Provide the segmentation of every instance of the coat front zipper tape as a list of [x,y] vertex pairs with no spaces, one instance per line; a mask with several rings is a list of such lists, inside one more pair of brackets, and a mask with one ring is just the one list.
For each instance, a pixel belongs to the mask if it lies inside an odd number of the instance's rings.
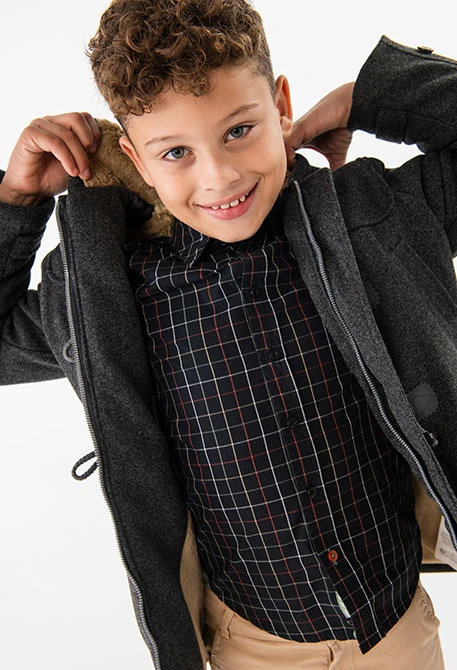
[[97,459],[100,486],[102,494],[110,513],[114,528],[118,551],[132,589],[137,601],[135,608],[140,629],[151,654],[155,670],[161,670],[161,666],[157,644],[148,627],[145,616],[143,596],[139,587],[128,567],[123,553],[111,503],[108,498],[103,479],[101,461],[97,440],[91,419],[81,362],[81,359],[76,336],[75,317],[72,306],[71,296],[70,273],[69,269],[67,245],[60,215],[60,200],[56,208],[56,218],[58,226],[65,284],[65,291],[68,321],[73,351],[74,362],[76,369],[80,399],[82,403],[85,417]]

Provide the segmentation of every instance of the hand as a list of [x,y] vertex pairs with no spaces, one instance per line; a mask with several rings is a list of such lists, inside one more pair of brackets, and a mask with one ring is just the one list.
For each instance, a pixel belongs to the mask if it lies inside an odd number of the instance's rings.
[[34,120],[22,133],[13,151],[5,174],[0,186],[0,201],[20,205],[35,205],[48,197],[56,195],[66,189],[68,184],[68,176],[79,176],[85,179],[90,178],[90,173],[88,152],[94,152],[98,145],[100,134],[97,124],[91,115],[85,112],[64,114],[55,116],[48,116]]
[[291,169],[295,163],[294,154],[298,148],[311,148],[324,155],[329,162],[330,168],[334,170],[346,162],[347,152],[352,140],[352,133],[348,130],[347,126],[352,104],[353,82],[341,86],[327,95],[295,123],[291,134],[286,143],[288,165]]

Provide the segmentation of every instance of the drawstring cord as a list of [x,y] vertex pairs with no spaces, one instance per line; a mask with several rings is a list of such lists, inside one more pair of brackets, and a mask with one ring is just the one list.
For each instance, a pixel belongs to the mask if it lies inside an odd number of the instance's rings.
[[77,471],[82,465],[91,460],[96,458],[96,454],[94,450],[84,456],[76,462],[71,471],[73,478],[79,481],[83,481],[94,473],[98,466],[98,464],[96,460],[87,470],[80,474]]

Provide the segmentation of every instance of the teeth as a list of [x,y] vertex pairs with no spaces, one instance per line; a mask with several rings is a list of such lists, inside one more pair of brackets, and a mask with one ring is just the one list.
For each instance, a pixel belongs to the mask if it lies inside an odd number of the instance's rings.
[[225,203],[218,206],[212,206],[211,209],[216,210],[221,209],[225,210],[231,207],[235,207],[246,200],[247,195],[244,195],[239,198],[229,203]]

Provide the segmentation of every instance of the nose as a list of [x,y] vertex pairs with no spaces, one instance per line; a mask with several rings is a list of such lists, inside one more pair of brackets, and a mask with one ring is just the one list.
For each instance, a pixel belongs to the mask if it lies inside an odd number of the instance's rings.
[[228,156],[224,151],[216,151],[207,154],[200,159],[198,167],[199,173],[199,178],[205,190],[214,192],[225,193],[228,188],[240,180],[241,174],[235,163],[233,156]]

